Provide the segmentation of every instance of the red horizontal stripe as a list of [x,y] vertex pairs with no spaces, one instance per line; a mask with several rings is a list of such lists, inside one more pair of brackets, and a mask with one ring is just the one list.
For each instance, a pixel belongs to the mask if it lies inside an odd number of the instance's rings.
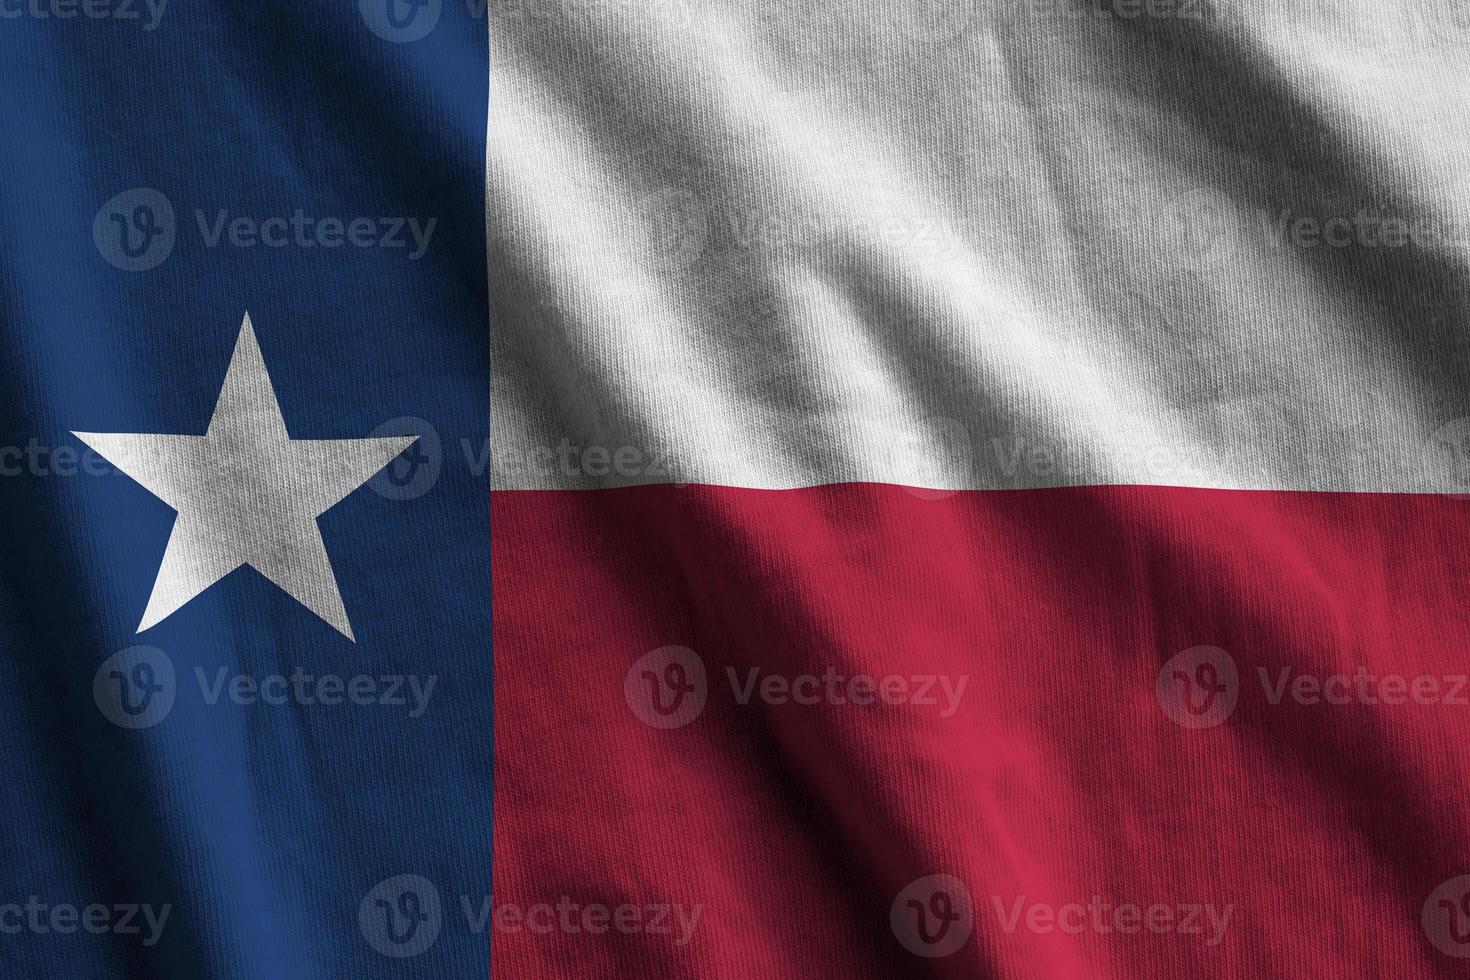
[[[1470,668],[1470,501],[1443,497],[1223,491],[1128,487],[936,494],[874,484],[783,491],[663,486],[592,492],[493,493],[496,692],[494,973],[508,977],[1087,977],[1459,975],[1467,962],[1440,951],[1420,921],[1427,901],[1450,952],[1470,950],[1444,928],[1470,923],[1449,880],[1470,871],[1464,811],[1470,738],[1470,691],[1453,688]],[[897,934],[947,909],[921,879],[939,873],[960,881],[972,897],[973,932],[947,957],[914,955]],[[667,681],[697,682],[639,658],[671,644],[691,649],[706,672],[703,709],[679,728],[653,727],[649,696],[675,703]],[[1191,715],[1179,697],[1207,707],[1203,684],[1230,686],[1220,661],[1170,659],[1201,645],[1223,649],[1238,673],[1233,710]],[[929,678],[968,679],[957,701],[914,704]],[[665,905],[669,932],[647,928]],[[1185,728],[1169,715],[1217,723]],[[686,944],[680,929],[699,909]]]

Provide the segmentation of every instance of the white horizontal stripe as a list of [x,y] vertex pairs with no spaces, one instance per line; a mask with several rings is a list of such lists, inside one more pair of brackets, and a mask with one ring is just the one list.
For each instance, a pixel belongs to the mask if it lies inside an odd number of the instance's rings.
[[[492,293],[492,430],[496,488],[576,488],[674,481],[779,488],[858,480],[954,489],[1124,483],[1250,488],[1459,492],[1470,490],[1470,366],[1467,195],[1450,161],[1465,159],[1469,16],[1381,22],[1365,35],[1354,3],[1282,16],[1280,6],[1155,0],[1138,16],[1077,16],[1077,0],[1017,0],[982,20],[972,7],[857,1],[817,11],[777,2],[552,0],[495,15],[487,193]],[[1460,121],[1422,127],[1426,97]]]

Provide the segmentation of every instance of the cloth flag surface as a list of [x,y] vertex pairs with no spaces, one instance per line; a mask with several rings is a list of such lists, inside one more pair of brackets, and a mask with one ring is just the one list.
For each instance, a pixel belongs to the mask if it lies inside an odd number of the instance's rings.
[[28,977],[1052,977],[1461,976],[1470,957],[1470,845],[1462,813],[1470,739],[1470,341],[1469,16],[1458,4],[1231,0],[830,0],[342,0],[338,3],[0,0],[0,119],[8,192],[0,198],[0,521],[0,776],[0,974]]
[[1470,951],[1470,843],[1465,834],[1467,667],[1466,289],[1467,16],[1453,4],[1203,2],[836,3],[689,0],[618,8],[523,5],[492,23],[489,167],[496,697],[494,973],[517,977],[1055,977],[1460,976]]
[[490,894],[492,719],[488,466],[471,464],[488,439],[488,310],[483,215],[488,53],[485,18],[446,2],[431,30],[408,44],[371,3],[0,2],[0,358],[0,735],[0,976],[36,980],[485,976],[489,942],[474,915]]

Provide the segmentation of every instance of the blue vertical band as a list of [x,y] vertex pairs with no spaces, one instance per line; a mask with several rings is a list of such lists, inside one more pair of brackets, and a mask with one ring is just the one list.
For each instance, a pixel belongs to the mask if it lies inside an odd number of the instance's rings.
[[[488,456],[488,324],[484,232],[484,171],[488,76],[485,13],[471,0],[250,0],[0,0],[0,362],[0,787],[0,975],[37,977],[478,977],[487,974],[492,754]],[[418,435],[412,449],[317,520],[355,643],[248,566],[228,574],[152,628],[137,633],[175,517],[167,505],[69,433],[205,433],[247,310],[291,439]]]

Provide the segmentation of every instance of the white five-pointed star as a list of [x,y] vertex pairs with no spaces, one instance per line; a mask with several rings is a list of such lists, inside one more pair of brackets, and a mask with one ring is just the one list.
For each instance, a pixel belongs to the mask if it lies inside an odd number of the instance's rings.
[[249,564],[350,639],[354,637],[316,520],[417,440],[415,436],[333,440],[290,439],[247,313],[212,417],[204,436],[177,435],[72,433],[178,512],[138,633],[152,627],[236,568]]

